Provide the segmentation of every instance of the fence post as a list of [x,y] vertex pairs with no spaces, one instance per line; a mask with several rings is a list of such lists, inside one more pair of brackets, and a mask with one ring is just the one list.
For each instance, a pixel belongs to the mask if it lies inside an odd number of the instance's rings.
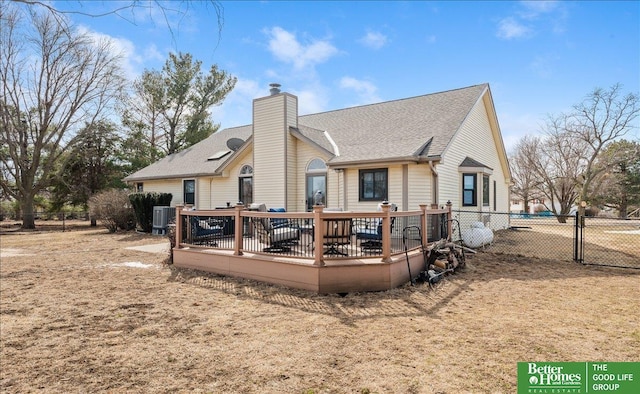
[[422,240],[421,238],[422,245],[427,245],[428,239],[428,223],[427,208],[427,204],[419,204],[419,205],[421,212],[422,217],[421,218],[421,226]]
[[319,204],[313,206],[314,222],[314,266],[324,266],[323,255],[324,252],[323,247],[323,236],[324,224],[320,215],[323,211],[325,205]]
[[390,210],[391,206],[388,201],[385,200],[382,204],[381,207],[383,215],[382,224],[382,262],[391,262],[391,221]]
[[175,226],[175,248],[180,248],[180,246],[183,240],[182,239],[182,223],[181,214],[183,209],[183,205],[176,205]]
[[577,212],[576,210],[575,228],[574,257],[574,261],[581,263],[584,263],[584,242],[583,242],[585,222],[585,212],[586,202],[582,201],[578,207]]
[[243,239],[244,225],[243,220],[241,216],[241,212],[244,208],[244,203],[238,202],[235,206],[235,218],[234,235],[235,239],[234,246],[234,255],[239,256],[243,255]]

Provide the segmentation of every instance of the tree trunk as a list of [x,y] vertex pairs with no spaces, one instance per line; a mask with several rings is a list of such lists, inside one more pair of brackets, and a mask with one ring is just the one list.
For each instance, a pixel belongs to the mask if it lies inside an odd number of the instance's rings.
[[35,229],[35,224],[34,201],[34,197],[27,195],[22,199],[21,204],[23,221],[22,225],[22,229]]

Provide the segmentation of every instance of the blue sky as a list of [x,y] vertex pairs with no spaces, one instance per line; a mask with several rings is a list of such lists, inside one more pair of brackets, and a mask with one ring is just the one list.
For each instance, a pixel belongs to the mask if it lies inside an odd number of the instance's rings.
[[[213,118],[224,128],[251,123],[251,103],[254,98],[267,95],[270,82],[282,83],[282,89],[299,97],[300,114],[305,114],[420,95],[483,83],[490,84],[505,144],[509,150],[524,134],[536,134],[547,115],[567,111],[596,87],[606,88],[620,82],[626,92],[638,93],[640,89],[640,1],[533,1],[529,2],[503,1],[392,2],[250,1],[224,2],[224,26],[219,37],[215,10],[205,2],[193,2],[183,14],[168,14],[174,28],[172,35],[158,9],[126,11],[120,16],[91,18],[71,13],[70,18],[84,30],[114,38],[117,48],[125,53],[127,75],[133,79],[145,69],[160,69],[170,51],[190,52],[207,69],[214,63],[238,78],[238,83],[223,105],[214,109]],[[60,9],[98,12],[114,8],[115,1],[99,2],[53,2]],[[177,9],[181,3],[167,3]],[[637,130],[631,138],[640,138]]]

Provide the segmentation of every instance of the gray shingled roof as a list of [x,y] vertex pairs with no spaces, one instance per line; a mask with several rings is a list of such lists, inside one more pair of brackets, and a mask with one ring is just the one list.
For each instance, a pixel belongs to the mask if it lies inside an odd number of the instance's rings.
[[214,154],[222,151],[229,150],[225,143],[232,137],[239,138],[245,141],[251,137],[252,133],[252,125],[224,129],[213,134],[204,140],[184,150],[166,157],[148,166],[125,178],[125,181],[133,181],[153,179],[180,178],[207,175],[213,175],[233,154],[233,152],[216,160],[207,160]]
[[[439,157],[451,140],[474,105],[488,87],[487,83],[460,89],[410,98],[303,116],[299,117],[299,124],[321,130],[327,131],[338,147],[340,154],[329,161],[329,165],[333,165],[380,160],[418,159],[420,154],[424,157]],[[430,142],[426,152],[421,149]]]
[[[378,161],[382,162],[439,158],[470,111],[488,87],[488,83],[459,89],[409,98],[314,114],[299,116],[299,127],[290,130],[336,156],[327,162],[331,166]],[[129,181],[214,174],[230,157],[226,156],[218,160],[208,161],[209,157],[218,151],[226,149],[226,141],[233,136],[245,140],[251,136],[252,125],[221,130],[186,150],[167,157],[125,178]],[[337,146],[337,153],[332,142]]]
[[492,168],[476,160],[469,157],[465,157],[465,158],[459,166],[460,167],[469,167],[482,168],[486,168],[492,170],[494,170]]

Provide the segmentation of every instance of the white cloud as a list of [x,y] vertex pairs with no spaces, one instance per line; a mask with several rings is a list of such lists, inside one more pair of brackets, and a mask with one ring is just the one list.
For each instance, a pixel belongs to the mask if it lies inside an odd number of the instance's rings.
[[128,79],[132,81],[140,75],[144,58],[137,53],[135,46],[130,40],[124,38],[111,36],[91,30],[85,26],[79,26],[77,29],[78,33],[88,37],[96,43],[105,42],[109,42],[111,54],[118,57],[121,59],[121,65],[124,72],[124,76]]
[[328,102],[325,89],[316,87],[307,88],[293,92],[298,98],[299,114],[302,115],[322,112],[326,110]]
[[526,135],[534,136],[539,134],[540,124],[540,117],[530,113],[515,113],[504,111],[500,113],[500,126],[505,147],[508,154],[511,153],[520,140]]
[[562,34],[566,29],[566,21],[568,17],[567,7],[559,1],[523,1],[518,4],[518,8],[514,15],[503,18],[498,22],[498,29],[497,36],[502,39],[525,38],[532,36],[539,30],[544,30],[546,25],[550,26],[550,30],[555,34]]
[[387,44],[388,40],[387,36],[381,33],[369,31],[366,35],[358,40],[361,44],[372,49],[377,50],[381,48]]
[[555,1],[541,1],[538,0],[534,1],[523,1],[520,3],[522,7],[518,14],[522,17],[526,19],[531,19],[536,18],[542,14],[546,14],[554,11],[558,9],[559,2]]
[[497,37],[504,39],[512,39],[519,38],[527,36],[531,34],[531,29],[521,23],[513,17],[508,17],[501,20],[498,24],[498,28]]
[[329,41],[318,40],[305,44],[301,43],[294,34],[287,31],[279,27],[274,27],[265,31],[269,38],[268,49],[278,59],[286,63],[293,64],[294,68],[298,70],[304,69],[326,61],[339,52]]
[[553,72],[553,58],[546,56],[536,56],[532,62],[529,67],[539,78],[547,79],[552,76]]
[[157,61],[164,63],[168,57],[168,55],[166,54],[161,53],[158,49],[155,44],[152,44],[145,48],[143,52],[145,60],[146,61],[150,60]]
[[377,102],[382,101],[377,94],[377,87],[372,83],[368,81],[362,80],[357,79],[352,77],[346,76],[341,79],[339,84],[340,88],[354,91],[358,97],[358,102],[354,105],[360,105],[373,103]]
[[222,105],[212,108],[211,112],[211,116],[214,122],[221,124],[221,128],[226,128],[250,124],[252,123],[252,107],[253,99],[268,95],[268,87],[254,80],[239,77],[234,88],[225,99]]

